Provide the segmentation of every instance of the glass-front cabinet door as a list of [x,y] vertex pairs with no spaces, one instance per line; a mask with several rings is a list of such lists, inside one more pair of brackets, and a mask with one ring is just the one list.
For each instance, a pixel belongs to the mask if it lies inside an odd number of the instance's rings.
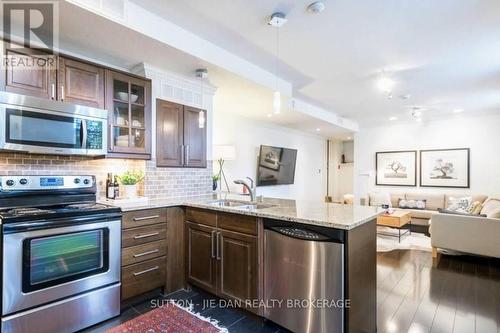
[[126,157],[149,159],[151,150],[151,86],[150,81],[145,80],[112,71],[108,71],[108,96],[107,100],[108,110],[110,117],[109,121],[110,125],[109,151],[111,156],[115,154],[119,157],[125,154],[130,154]]

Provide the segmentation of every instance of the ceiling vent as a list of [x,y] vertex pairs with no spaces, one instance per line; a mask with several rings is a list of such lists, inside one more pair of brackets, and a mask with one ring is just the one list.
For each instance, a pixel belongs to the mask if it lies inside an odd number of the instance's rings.
[[312,13],[318,13],[322,12],[325,8],[325,3],[322,1],[315,1],[317,2],[312,3],[307,7],[307,11],[311,12]]
[[274,27],[281,27],[288,21],[285,16],[285,14],[280,12],[277,12],[272,14],[269,21],[268,20],[268,24]]

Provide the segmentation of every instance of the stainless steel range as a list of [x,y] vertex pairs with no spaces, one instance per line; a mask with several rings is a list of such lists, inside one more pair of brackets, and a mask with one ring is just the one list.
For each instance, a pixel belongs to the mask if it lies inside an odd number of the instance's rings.
[[120,311],[120,273],[121,209],[96,203],[96,182],[94,176],[1,176],[0,181],[0,218],[2,225],[2,309],[1,332],[35,332],[39,333],[74,332],[117,315]]

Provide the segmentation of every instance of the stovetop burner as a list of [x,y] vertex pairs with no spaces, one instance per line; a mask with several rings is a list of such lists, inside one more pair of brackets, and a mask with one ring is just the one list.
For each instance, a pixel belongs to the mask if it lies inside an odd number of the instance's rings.
[[34,207],[24,207],[22,208],[16,208],[8,210],[7,209],[7,213],[14,216],[29,215],[34,215],[50,213],[54,212],[53,210],[36,208]]

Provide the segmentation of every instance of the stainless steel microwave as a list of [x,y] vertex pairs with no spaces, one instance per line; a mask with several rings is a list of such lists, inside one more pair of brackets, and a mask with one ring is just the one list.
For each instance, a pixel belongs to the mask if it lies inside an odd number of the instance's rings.
[[106,110],[49,100],[33,97],[4,92],[0,92],[0,149],[5,150],[47,154],[82,155],[98,156],[107,154],[107,123],[108,115]]

